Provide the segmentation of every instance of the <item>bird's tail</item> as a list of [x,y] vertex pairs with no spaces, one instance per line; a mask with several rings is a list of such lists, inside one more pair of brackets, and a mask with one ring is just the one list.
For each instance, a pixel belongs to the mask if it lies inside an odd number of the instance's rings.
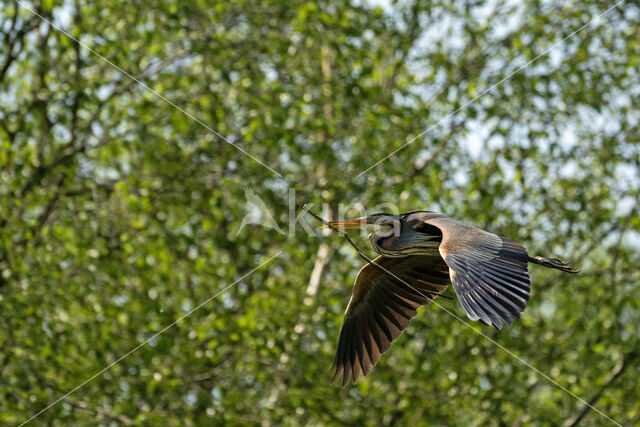
[[558,269],[559,270],[570,273],[577,273],[580,272],[569,264],[562,261],[556,258],[548,257],[539,257],[541,256],[533,257],[529,256],[528,259],[529,262],[541,265],[550,268]]

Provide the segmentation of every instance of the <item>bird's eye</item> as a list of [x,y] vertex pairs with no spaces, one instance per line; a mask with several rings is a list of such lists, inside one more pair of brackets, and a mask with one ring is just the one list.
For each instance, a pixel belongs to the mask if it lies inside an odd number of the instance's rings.
[[380,224],[380,223],[383,219],[381,216],[377,215],[372,215],[367,218],[367,223],[370,224]]
[[388,215],[384,214],[375,214],[367,217],[367,224],[374,225],[380,227],[390,227],[394,226],[394,219]]

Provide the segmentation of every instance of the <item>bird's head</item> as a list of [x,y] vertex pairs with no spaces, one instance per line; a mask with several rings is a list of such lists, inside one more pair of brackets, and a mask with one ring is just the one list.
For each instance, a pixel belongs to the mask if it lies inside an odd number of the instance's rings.
[[395,215],[383,213],[379,213],[359,218],[329,222],[330,228],[347,229],[363,229],[372,230],[369,239],[372,246],[379,254],[390,257],[399,257],[430,252],[437,249],[442,236],[427,234],[420,229],[421,222],[411,213],[407,214]]

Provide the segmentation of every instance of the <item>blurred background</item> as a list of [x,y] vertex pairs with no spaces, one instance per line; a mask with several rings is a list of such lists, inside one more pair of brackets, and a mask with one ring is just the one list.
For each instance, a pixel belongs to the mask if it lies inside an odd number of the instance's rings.
[[[34,419],[36,425],[382,424],[455,425],[602,425],[608,421],[436,306],[426,307],[371,373],[354,387],[330,386],[330,372],[342,317],[361,261],[337,235],[310,235],[288,220],[308,201],[331,217],[341,204],[361,204],[372,214],[383,203],[394,203],[401,211],[434,210],[523,243],[532,255],[554,255],[575,264],[583,272],[575,276],[531,266],[532,298],[520,321],[501,332],[474,322],[475,327],[623,425],[640,421],[640,216],[640,112],[640,6],[637,1],[468,1],[155,1],[141,2],[50,0],[24,3],[2,0],[0,12],[0,422],[21,423],[271,257],[277,257]],[[249,223],[238,233],[247,211],[245,191],[249,187],[270,209],[283,232]],[[122,69],[115,68],[30,12],[29,7]],[[357,176],[434,124],[430,131],[361,176]],[[541,57],[459,111],[461,107],[544,52]],[[456,299],[439,302],[460,317],[466,317]],[[549,48],[613,6],[606,14],[546,53]],[[213,129],[269,167],[250,158],[205,127]],[[182,112],[127,76],[124,71],[180,107]],[[356,235],[358,244],[372,257],[368,240]]]

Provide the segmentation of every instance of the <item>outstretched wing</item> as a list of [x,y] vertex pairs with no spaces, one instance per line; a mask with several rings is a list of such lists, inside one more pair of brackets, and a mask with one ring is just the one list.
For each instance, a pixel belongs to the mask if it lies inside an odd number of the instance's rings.
[[447,217],[438,215],[424,220],[442,231],[442,241],[438,249],[449,268],[451,280],[459,300],[470,319],[479,320],[488,325],[494,325],[498,330],[505,324],[511,326],[512,322],[520,318],[520,314],[524,309],[529,298],[530,284],[528,273],[528,254],[520,244]]
[[[334,383],[343,373],[343,387],[352,378],[354,385],[362,371],[365,376],[379,360],[382,353],[388,350],[392,343],[410,323],[420,305],[427,305],[440,293],[444,291],[450,282],[447,266],[438,254],[431,256],[411,256],[400,258],[378,257],[372,261],[398,278],[368,263],[358,273],[340,332],[338,346],[332,369]],[[412,286],[408,286],[396,278],[401,279]]]

